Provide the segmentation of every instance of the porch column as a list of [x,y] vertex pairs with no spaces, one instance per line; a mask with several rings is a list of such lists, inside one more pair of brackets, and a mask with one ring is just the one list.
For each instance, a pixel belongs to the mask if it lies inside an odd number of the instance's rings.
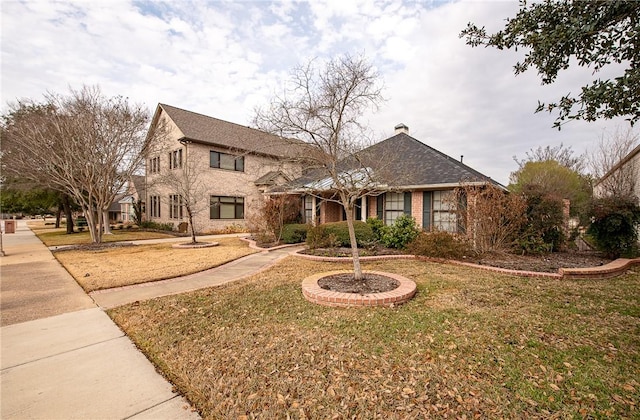
[[368,210],[367,206],[368,202],[368,195],[367,197],[366,195],[361,198],[361,220],[365,222],[366,222],[367,218]]
[[315,226],[317,225],[316,214],[317,198],[314,194],[312,197],[312,225]]

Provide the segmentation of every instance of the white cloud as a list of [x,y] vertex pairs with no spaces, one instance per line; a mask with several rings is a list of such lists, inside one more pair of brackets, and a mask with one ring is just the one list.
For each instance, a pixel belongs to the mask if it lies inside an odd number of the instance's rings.
[[470,20],[493,31],[503,27],[505,18],[515,14],[517,2],[457,2],[347,1],[277,2],[247,1],[227,2],[205,1],[193,2],[112,0],[53,2],[42,0],[8,1],[2,3],[2,105],[21,96],[38,99],[47,91],[66,93],[69,86],[77,88],[84,84],[99,84],[108,95],[122,94],[153,109],[159,101],[243,124],[250,122],[254,106],[264,104],[294,66],[314,57],[326,58],[336,54],[366,52],[384,79],[387,101],[377,115],[367,117],[380,138],[392,134],[395,123],[406,122],[415,137],[455,158],[464,153],[466,163],[504,183],[515,166],[512,155],[523,157],[533,147],[565,143],[579,152],[595,143],[604,126],[612,130],[618,122],[570,123],[559,132],[551,128],[555,115],[533,114],[538,100],[551,101],[577,88],[592,76],[590,70],[573,68],[561,75],[555,84],[543,87],[534,71],[515,77],[511,68],[522,53],[469,47],[457,36]]

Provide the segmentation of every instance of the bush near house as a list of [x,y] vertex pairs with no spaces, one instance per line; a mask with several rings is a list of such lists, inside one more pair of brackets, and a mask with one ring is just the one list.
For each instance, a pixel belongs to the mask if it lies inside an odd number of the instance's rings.
[[159,223],[151,221],[145,221],[141,223],[140,227],[145,229],[149,229],[167,231],[173,231],[174,227],[172,223]]
[[[335,247],[347,247],[351,246],[348,229],[347,221],[341,222],[327,223],[310,228],[307,237],[307,244],[310,248]],[[364,222],[360,221],[354,221],[354,227],[357,243],[359,247],[365,247],[373,243],[376,239],[371,226]]]
[[564,221],[563,212],[563,204],[562,199],[546,193],[539,185],[527,185],[522,192],[527,204],[526,214],[527,218],[523,228],[517,240],[517,247],[526,254],[541,254],[560,251],[563,247],[566,241],[563,231],[563,225]]
[[594,200],[592,209],[593,217],[593,221],[588,230],[587,233],[592,236],[598,249],[603,252],[610,258],[617,258],[621,256],[632,257],[638,254],[638,248],[637,243],[638,239],[637,228],[640,223],[640,207],[635,199],[630,198],[618,197],[608,197]]
[[471,254],[472,250],[471,246],[463,237],[444,231],[436,231],[432,232],[422,232],[411,242],[407,245],[406,249],[410,254],[435,258],[455,259],[459,259]]
[[291,244],[304,242],[307,238],[307,233],[309,229],[309,224],[287,224],[283,226],[281,240],[286,244]]
[[398,249],[405,249],[405,247],[417,237],[420,232],[416,225],[415,219],[408,215],[400,215],[391,226],[387,226],[382,230],[381,243],[386,247]]

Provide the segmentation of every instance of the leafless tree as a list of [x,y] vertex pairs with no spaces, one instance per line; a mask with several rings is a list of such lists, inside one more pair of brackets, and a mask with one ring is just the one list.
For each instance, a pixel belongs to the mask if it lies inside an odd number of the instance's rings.
[[369,131],[360,121],[366,112],[377,107],[383,99],[378,74],[364,57],[346,55],[330,60],[321,66],[316,59],[293,70],[288,87],[283,94],[276,95],[268,107],[256,110],[254,124],[260,129],[274,133],[286,138],[294,138],[304,141],[310,147],[304,156],[310,167],[315,168],[315,181],[306,185],[308,192],[316,194],[320,191],[333,191],[335,198],[345,210],[353,256],[355,280],[361,280],[362,273],[353,223],[353,211],[357,200],[380,186],[380,180],[364,157],[357,155],[369,141]]
[[585,168],[585,155],[574,155],[574,152],[570,146],[565,147],[562,143],[558,146],[553,147],[549,146],[544,147],[540,146],[535,149],[530,149],[530,151],[526,152],[526,159],[519,160],[515,155],[513,158],[521,169],[529,162],[538,162],[555,161],[559,164],[578,173],[582,173]]
[[35,181],[46,179],[49,185],[73,197],[84,211],[93,243],[100,243],[105,222],[104,215],[117,194],[140,166],[146,144],[146,130],[149,119],[149,112],[141,106],[129,104],[126,98],[120,97],[107,98],[98,87],[84,87],[79,90],[71,90],[68,96],[50,93],[45,94],[45,102],[39,103],[29,99],[10,106],[10,111],[2,118],[9,142],[3,149],[5,169],[10,173],[19,174]]
[[526,202],[520,194],[511,194],[495,185],[490,183],[479,185],[469,182],[464,182],[456,189],[452,199],[457,203],[466,203],[462,206],[457,206],[459,220],[467,220],[466,227],[467,233],[472,241],[475,251],[481,254],[488,252],[503,251],[511,248],[526,220]]
[[[208,191],[207,187],[202,177],[202,168],[209,164],[204,162],[202,156],[195,154],[189,155],[189,148],[187,143],[185,149],[185,156],[180,155],[180,162],[174,162],[171,168],[167,168],[154,178],[148,188],[163,187],[170,191],[174,196],[178,196],[179,203],[169,203],[169,205],[174,204],[178,206],[178,211],[182,212],[181,208],[185,209],[191,235],[192,243],[197,243],[196,236],[197,228],[194,222],[197,215],[202,211],[210,207]],[[164,135],[162,129],[157,128],[154,134],[156,137]]]
[[588,160],[591,173],[596,181],[595,192],[601,196],[628,197],[632,196],[637,185],[640,180],[640,168],[634,161],[624,162],[625,158],[639,145],[640,137],[632,128],[622,129],[618,128],[610,135],[603,134],[595,148],[588,153]]

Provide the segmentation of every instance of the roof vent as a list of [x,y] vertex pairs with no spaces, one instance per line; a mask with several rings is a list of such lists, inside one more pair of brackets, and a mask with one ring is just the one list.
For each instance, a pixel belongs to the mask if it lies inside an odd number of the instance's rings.
[[409,132],[409,128],[403,123],[401,123],[395,126],[395,134],[398,134],[403,133],[408,134]]

